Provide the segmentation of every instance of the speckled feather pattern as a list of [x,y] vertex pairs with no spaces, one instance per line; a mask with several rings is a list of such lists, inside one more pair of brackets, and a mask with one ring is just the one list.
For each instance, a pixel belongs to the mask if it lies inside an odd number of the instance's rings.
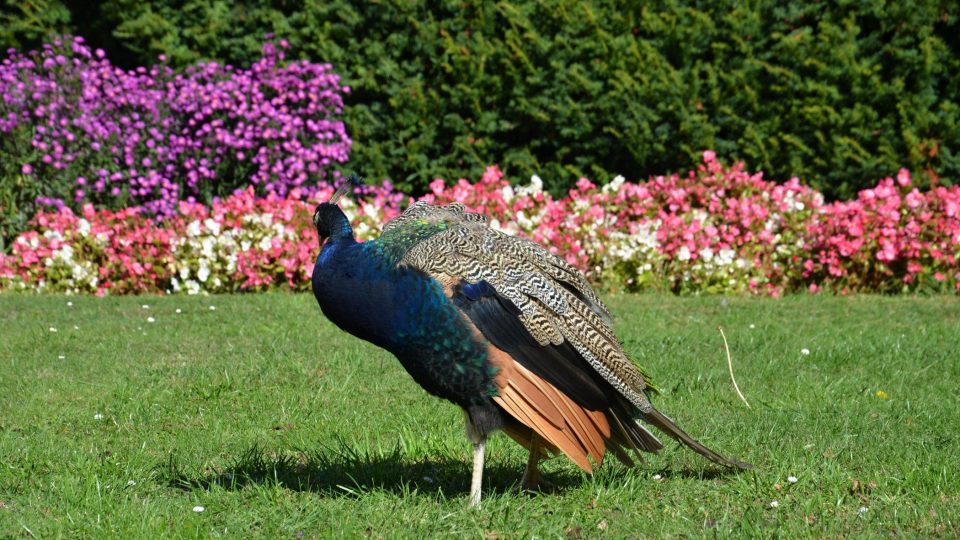
[[383,238],[386,245],[393,244],[401,265],[419,270],[439,280],[452,276],[474,283],[484,280],[518,308],[523,325],[541,345],[569,342],[598,373],[642,412],[650,412],[652,407],[644,392],[648,387],[645,377],[627,356],[611,327],[609,312],[580,273],[565,262],[536,243],[507,235],[489,227],[484,216],[467,212],[459,205],[436,206],[419,202],[385,226]]

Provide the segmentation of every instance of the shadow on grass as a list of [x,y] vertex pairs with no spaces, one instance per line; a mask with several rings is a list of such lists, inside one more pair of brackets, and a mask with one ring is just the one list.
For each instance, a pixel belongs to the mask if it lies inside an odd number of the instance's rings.
[[[227,467],[191,472],[183,468],[172,453],[167,462],[156,467],[156,477],[159,482],[184,490],[209,490],[217,487],[228,490],[237,490],[254,485],[278,485],[294,491],[310,491],[331,497],[358,497],[368,492],[380,490],[403,495],[411,492],[438,493],[453,497],[464,496],[469,493],[470,473],[470,456],[465,454],[463,460],[454,460],[444,457],[421,461],[410,461],[399,447],[388,453],[362,453],[340,439],[336,445],[311,452],[299,450],[291,454],[270,453],[257,446],[247,449]],[[521,479],[525,463],[518,462],[515,466],[488,462],[484,470],[484,492],[505,493],[516,489]],[[581,476],[567,473],[556,473],[547,477],[557,491],[580,483]]]

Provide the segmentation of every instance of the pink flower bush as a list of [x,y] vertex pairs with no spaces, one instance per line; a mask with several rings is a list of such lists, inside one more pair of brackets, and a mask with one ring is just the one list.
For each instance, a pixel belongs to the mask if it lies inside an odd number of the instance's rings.
[[91,205],[85,205],[80,216],[65,208],[55,212],[41,212],[34,219],[35,229],[21,234],[13,244],[11,256],[0,255],[0,285],[6,284],[8,288],[25,288],[41,291],[102,294],[109,292],[116,294],[154,293],[161,292],[171,273],[171,246],[177,235],[176,229],[158,226],[154,220],[143,216],[139,207],[114,212],[107,210],[95,211]]
[[475,186],[463,180],[446,190],[441,181],[435,181],[426,199],[444,203],[455,201],[494,218],[494,225],[509,232],[524,235],[544,244],[597,281],[618,281],[629,288],[653,287],[681,292],[706,291],[753,291],[779,294],[786,286],[787,272],[799,265],[798,245],[803,243],[804,224],[822,204],[822,196],[792,179],[783,186],[763,180],[761,175],[744,173],[742,163],[726,169],[716,161],[713,152],[706,152],[704,164],[686,175],[658,176],[643,184],[625,182],[621,176],[601,188],[582,178],[564,199],[557,200],[542,191],[542,182],[535,176],[529,186],[511,187],[497,168],[490,168]]
[[[462,179],[449,186],[437,179],[423,199],[438,203],[459,202],[490,217],[492,227],[539,241],[605,287],[669,290],[680,293],[741,292],[774,296],[793,291],[960,291],[960,187],[940,187],[924,193],[912,187],[908,171],[880,181],[853,201],[825,204],[820,194],[792,179],[780,185],[744,171],[743,165],[723,166],[707,151],[700,167],[684,175],[659,176],[638,184],[619,177],[600,188],[584,178],[561,199],[546,193],[536,175],[527,185],[512,186],[497,167],[490,167],[475,184]],[[0,289],[24,289],[96,294],[257,291],[276,288],[306,290],[318,248],[311,218],[315,203],[328,199],[332,187],[323,183],[307,197],[299,188],[257,199],[252,187],[208,206],[182,201],[173,216],[161,222],[145,218],[137,208],[116,212],[85,207],[79,217],[66,208],[36,215],[33,230],[17,237],[10,256],[0,256]],[[363,196],[341,202],[361,241],[377,237],[384,223],[399,213],[410,200],[387,184],[365,187]]]
[[861,191],[856,200],[831,204],[823,209],[823,219],[814,220],[808,225],[806,237],[809,245],[804,263],[803,280],[817,287],[826,287],[842,291],[872,291],[895,292],[923,287],[936,290],[946,289],[951,285],[960,291],[960,187],[938,187],[924,194],[912,187],[909,171],[901,170],[895,179],[885,178],[875,188]]
[[[185,292],[189,294],[268,290],[272,288],[308,289],[318,241],[311,217],[316,203],[327,200],[334,190],[323,183],[307,201],[296,188],[285,197],[256,198],[252,187],[207,207],[197,203],[179,202],[177,214],[161,222],[145,216],[139,208],[94,211],[88,204],[78,216],[68,208],[39,213],[33,220],[34,229],[22,234],[14,241],[10,256],[0,254],[0,289],[102,294],[159,293]],[[348,198],[341,203],[363,240],[378,236],[385,219],[398,215],[403,197],[388,183],[378,187],[366,187],[360,203]]]

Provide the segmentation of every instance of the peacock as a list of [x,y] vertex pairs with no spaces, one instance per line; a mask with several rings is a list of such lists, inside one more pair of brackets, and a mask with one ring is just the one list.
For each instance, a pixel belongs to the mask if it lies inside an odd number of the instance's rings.
[[540,485],[539,461],[561,452],[589,474],[608,450],[628,467],[635,465],[630,453],[657,452],[663,445],[640,421],[651,424],[716,464],[735,469],[748,469],[749,464],[722,456],[696,441],[650,403],[648,377],[629,359],[613,331],[610,312],[580,272],[537,243],[492,229],[482,214],[469,212],[460,204],[434,205],[418,201],[385,225],[377,240],[356,242],[350,222],[337,203],[359,181],[354,175],[331,196],[330,200],[317,206],[313,217],[321,248],[312,273],[312,288],[323,314],[341,329],[393,353],[417,383],[430,393],[462,407],[467,435],[474,448],[469,505],[480,504],[485,442],[498,429],[530,451],[520,487],[532,490]]

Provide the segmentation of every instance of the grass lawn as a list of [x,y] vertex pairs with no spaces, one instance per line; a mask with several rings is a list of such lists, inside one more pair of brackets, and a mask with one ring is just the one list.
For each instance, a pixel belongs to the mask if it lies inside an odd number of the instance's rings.
[[[468,510],[470,452],[458,408],[422,392],[390,355],[338,331],[322,317],[312,296],[279,294],[196,297],[78,298],[5,294],[0,295],[0,537],[384,537],[565,538],[682,536],[817,537],[857,536],[958,537],[960,528],[960,297],[789,297],[782,300],[720,297],[618,296],[608,298],[626,349],[652,373],[664,391],[654,402],[693,435],[719,451],[756,464],[752,472],[729,474],[673,443],[631,471],[610,458],[591,478],[561,457],[543,467],[557,492],[535,495],[515,493],[525,461],[525,451],[501,434],[490,441],[481,510]],[[724,327],[741,389],[754,408],[748,410],[732,389],[717,324]]]

